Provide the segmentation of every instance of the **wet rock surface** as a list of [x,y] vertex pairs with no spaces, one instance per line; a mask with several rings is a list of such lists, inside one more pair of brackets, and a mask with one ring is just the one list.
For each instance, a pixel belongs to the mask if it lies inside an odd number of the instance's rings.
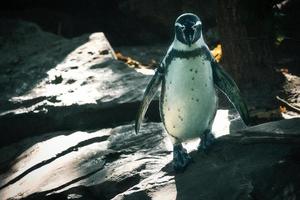
[[1,29],[1,68],[0,79],[1,83],[0,126],[1,135],[0,146],[0,199],[80,199],[84,200],[103,199],[203,199],[207,200],[228,199],[298,199],[300,194],[300,147],[300,119],[296,118],[267,123],[247,128],[241,121],[237,113],[231,110],[218,110],[213,127],[217,140],[206,153],[196,151],[199,140],[191,141],[184,144],[194,161],[184,173],[175,173],[172,167],[172,145],[161,124],[154,121],[159,119],[157,101],[151,105],[148,121],[144,123],[139,134],[134,133],[133,121],[144,89],[150,77],[129,67],[121,61],[116,60],[114,52],[103,33],[88,34],[75,39],[67,39],[41,31],[38,27],[30,23],[11,21],[5,22],[7,29]]

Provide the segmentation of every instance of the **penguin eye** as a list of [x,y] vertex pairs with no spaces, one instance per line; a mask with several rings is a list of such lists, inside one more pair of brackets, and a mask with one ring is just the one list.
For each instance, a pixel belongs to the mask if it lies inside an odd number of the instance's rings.
[[179,23],[176,23],[175,26],[180,28],[182,32],[183,31],[185,30],[185,26]]
[[192,28],[194,30],[196,30],[199,25],[193,25]]
[[192,27],[193,30],[196,30],[199,26],[200,28],[201,24],[198,20]]

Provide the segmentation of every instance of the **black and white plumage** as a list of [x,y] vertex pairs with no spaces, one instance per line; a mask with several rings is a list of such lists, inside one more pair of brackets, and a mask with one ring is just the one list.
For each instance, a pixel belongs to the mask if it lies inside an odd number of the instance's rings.
[[199,18],[195,15],[191,13],[187,13],[178,17],[175,23],[175,38],[162,62],[156,71],[146,89],[136,122],[135,130],[138,133],[143,119],[147,109],[157,90],[161,85],[160,106],[160,110],[161,118],[168,134],[171,136],[174,147],[174,166],[175,170],[183,170],[191,160],[185,149],[182,147],[181,142],[185,140],[200,137],[201,139],[200,148],[205,149],[211,142],[213,138],[210,132],[217,108],[217,101],[216,88],[220,89],[224,93],[225,93],[240,114],[245,124],[249,123],[248,111],[237,86],[233,80],[218,64],[213,57],[204,41],[202,34],[202,24]]

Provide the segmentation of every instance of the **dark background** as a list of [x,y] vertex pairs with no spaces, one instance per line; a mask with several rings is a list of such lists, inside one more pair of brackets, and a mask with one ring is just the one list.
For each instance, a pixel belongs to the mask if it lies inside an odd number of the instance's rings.
[[[21,19],[35,22],[45,30],[53,33],[60,34],[66,37],[72,37],[87,33],[99,31],[103,31],[114,45],[150,44],[169,41],[173,36],[172,28],[174,20],[183,12],[193,12],[200,16],[204,22],[204,31],[206,32],[217,25],[217,0],[207,1],[202,0],[198,1],[194,0],[189,1],[177,0],[155,0],[151,1],[141,0],[126,0],[122,1],[118,0],[103,1],[91,0],[82,1],[76,0],[66,0],[62,1],[56,0],[12,0],[5,2],[6,6],[1,6],[0,11],[1,18],[8,18]],[[274,14],[275,26],[282,32],[286,34],[290,40],[299,43],[299,28],[300,16],[299,12],[300,4],[298,0],[280,1],[270,1],[263,1],[271,4],[275,7],[281,3],[280,12]],[[259,11],[261,13],[267,12],[263,6],[260,6]],[[251,12],[251,5],[247,7]],[[279,9],[274,8],[274,13]]]
[[206,31],[216,26],[215,5],[217,1],[188,1],[188,2],[177,0],[173,1],[167,0],[142,1],[134,0],[121,1],[117,0],[104,1],[90,0],[83,1],[75,0],[66,0],[62,1],[56,0],[44,0],[40,1],[36,0],[6,1],[6,6],[1,6],[0,11],[1,17],[19,19],[36,22],[43,30],[62,35],[66,37],[74,37],[86,33],[97,32],[101,31],[105,33],[112,45],[124,45],[151,44],[171,41],[173,34],[172,30],[175,19],[184,12],[194,12],[200,16],[205,22],[204,30]]
[[[281,1],[275,0],[261,1],[257,0],[253,1],[244,1],[232,0],[220,1],[214,0],[210,1],[198,0],[185,1],[181,0],[155,0],[151,1],[141,0],[116,0],[106,1],[88,0],[84,1],[74,0],[75,1],[67,0],[62,1],[56,0],[44,0],[40,1],[36,0],[12,0],[6,2],[6,6],[0,6],[0,18],[19,19],[35,22],[44,30],[69,38],[79,36],[85,33],[100,32],[104,32],[112,46],[168,44],[173,40],[173,24],[176,18],[181,14],[185,12],[193,12],[201,17],[204,25],[204,35],[208,44],[212,49],[218,43],[225,44],[224,49],[228,56],[224,58],[223,62],[225,67],[234,74],[238,82],[248,77],[238,77],[236,73],[238,67],[229,67],[236,65],[243,67],[243,60],[248,60],[244,58],[240,61],[236,58],[237,63],[226,58],[233,57],[233,55],[228,55],[228,51],[232,50],[250,55],[248,51],[253,51],[254,57],[248,56],[249,59],[254,59],[259,55],[271,61],[273,66],[279,68],[283,66],[290,69],[294,74],[299,74],[299,68],[296,66],[299,61],[300,31],[299,27],[300,23],[300,13],[299,15],[300,3],[296,0],[289,0]],[[240,48],[236,45],[230,46],[226,44],[235,42],[244,35],[239,33],[234,29],[241,30],[246,26],[246,36],[250,38],[259,38],[251,43],[259,44],[249,49]],[[268,55],[264,52],[260,52],[261,47],[259,37],[268,37],[267,52],[272,52],[272,56]],[[257,62],[246,61],[245,65],[255,68]],[[275,45],[278,38],[284,38],[279,45]],[[232,7],[238,11],[230,17]],[[234,38],[230,41],[226,40],[227,37]],[[244,46],[248,46],[250,44],[240,43]],[[239,23],[235,23],[234,16]],[[282,62],[282,60],[290,60],[287,62]],[[229,20],[225,22],[227,15]],[[250,81],[252,85],[256,81]],[[2,30],[7,27],[0,27]],[[275,62],[275,58],[279,58]]]

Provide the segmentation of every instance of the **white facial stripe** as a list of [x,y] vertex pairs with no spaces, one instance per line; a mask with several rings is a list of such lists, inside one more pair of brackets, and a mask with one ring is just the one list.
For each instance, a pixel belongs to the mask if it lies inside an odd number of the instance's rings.
[[198,21],[192,26],[193,30],[196,30],[196,27],[202,24],[200,23],[202,22]]
[[175,26],[178,26],[182,32],[183,39],[186,40],[185,34],[183,34],[184,29],[185,31],[185,26],[177,22],[176,21]]
[[201,23],[202,22],[198,21],[192,26],[193,31],[194,29],[193,38],[192,39],[194,40],[196,33],[196,27],[199,25],[201,25]]
[[175,26],[177,26],[181,28],[181,30],[183,30],[185,29],[185,26],[177,22],[176,21]]
[[198,21],[194,24],[194,26],[201,25],[201,23],[202,22]]

